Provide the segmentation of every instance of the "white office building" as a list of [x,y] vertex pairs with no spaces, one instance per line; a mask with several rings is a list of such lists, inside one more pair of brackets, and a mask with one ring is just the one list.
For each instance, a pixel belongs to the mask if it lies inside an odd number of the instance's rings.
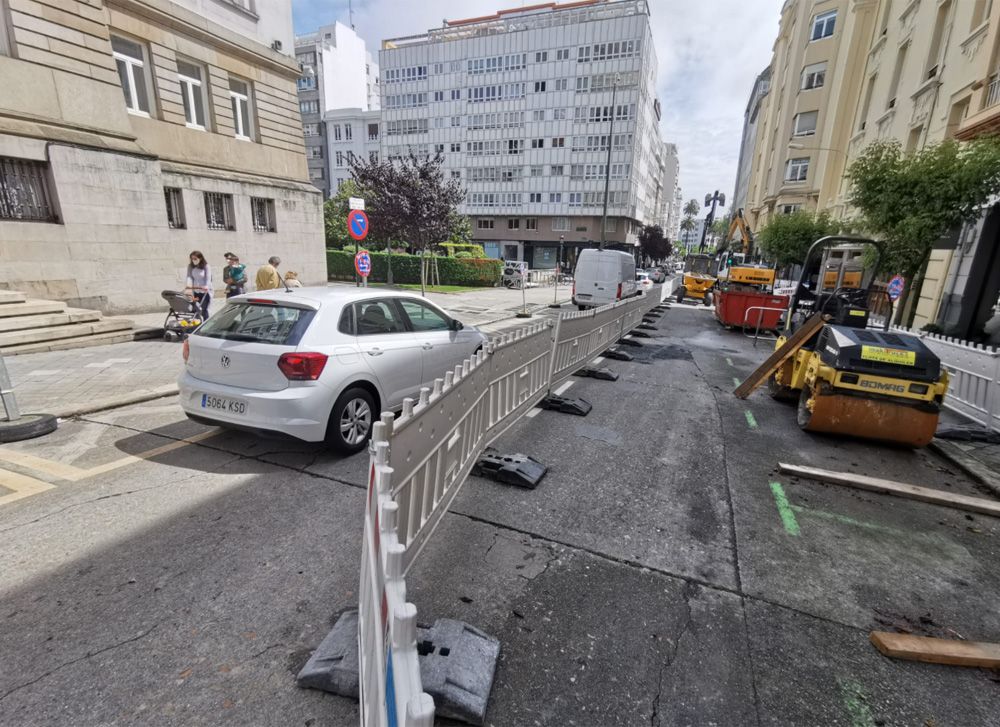
[[[368,134],[367,125],[371,116],[368,112],[375,111],[376,125],[379,105],[379,68],[362,40],[352,28],[338,22],[312,33],[295,36],[296,58],[302,70],[298,85],[299,106],[302,116],[309,173],[313,184],[328,197],[336,193],[338,174],[346,171],[346,167],[335,172],[336,150],[328,145],[335,135],[326,128],[326,116],[333,115],[342,132],[338,148],[342,158],[348,153],[363,153]],[[343,141],[353,141],[356,136],[359,146],[343,145]],[[345,140],[343,129],[346,123],[351,138]],[[346,118],[341,112],[346,110],[354,112]]]
[[330,196],[336,195],[344,181],[352,178],[349,163],[353,157],[375,162],[379,159],[380,147],[380,122],[381,112],[377,109],[365,111],[360,108],[346,108],[329,111],[324,114],[324,120],[328,151],[327,162]]
[[473,236],[491,256],[525,260],[534,268],[554,268],[560,240],[567,246],[563,259],[572,264],[578,249],[599,243],[610,144],[610,185],[606,239],[616,247],[635,246],[640,224],[663,223],[664,198],[659,105],[655,95],[657,64],[646,0],[592,0],[502,10],[491,16],[446,22],[424,34],[385,41],[380,52],[382,104],[382,154],[392,158],[415,153],[443,153],[448,175],[461,181],[468,193],[461,211],[472,218]]

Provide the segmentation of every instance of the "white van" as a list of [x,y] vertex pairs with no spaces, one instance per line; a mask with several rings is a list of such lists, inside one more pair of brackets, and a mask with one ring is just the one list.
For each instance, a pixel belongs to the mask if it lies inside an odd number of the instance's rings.
[[596,307],[615,302],[638,294],[636,280],[636,270],[634,258],[625,251],[586,249],[580,253],[574,273],[574,281],[572,302],[582,310],[589,307]]

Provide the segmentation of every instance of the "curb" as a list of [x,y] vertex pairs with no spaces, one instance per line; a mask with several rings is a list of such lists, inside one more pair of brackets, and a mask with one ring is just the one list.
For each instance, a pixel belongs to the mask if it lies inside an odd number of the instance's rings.
[[971,456],[949,441],[934,438],[928,448],[952,463],[976,481],[988,488],[993,495],[1000,496],[1000,475],[976,458]]
[[56,409],[50,412],[61,420],[105,410],[153,400],[178,394],[178,388],[176,384],[170,384],[158,388],[121,396],[113,397],[95,401],[82,405],[77,405],[60,409]]

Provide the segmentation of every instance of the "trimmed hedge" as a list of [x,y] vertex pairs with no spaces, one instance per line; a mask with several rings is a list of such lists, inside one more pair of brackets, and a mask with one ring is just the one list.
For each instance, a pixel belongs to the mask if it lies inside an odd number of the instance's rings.
[[[501,277],[503,269],[503,262],[495,259],[469,259],[437,256],[437,263],[440,280],[439,284],[476,287],[491,287],[497,284]],[[327,249],[327,262],[328,276],[330,280],[354,280],[354,252],[347,250]],[[420,256],[393,253],[392,258],[393,279],[395,283],[420,284]],[[368,279],[372,282],[387,282],[387,265],[385,252],[370,252],[373,270]]]

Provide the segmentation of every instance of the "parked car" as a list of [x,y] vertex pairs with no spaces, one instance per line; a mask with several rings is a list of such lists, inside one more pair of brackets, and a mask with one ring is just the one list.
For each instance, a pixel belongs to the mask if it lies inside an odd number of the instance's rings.
[[666,278],[666,272],[662,265],[648,269],[648,272],[654,284],[659,284],[665,282]]
[[652,279],[649,273],[641,271],[636,274],[636,284],[638,290],[644,293],[650,290],[654,284]]
[[380,411],[399,410],[405,397],[413,397],[486,344],[487,337],[475,328],[462,323],[432,303],[416,295],[382,290],[325,287],[259,292],[231,298],[224,307],[193,332],[184,344],[184,370],[178,381],[182,409],[191,419],[208,424],[261,432],[279,432],[310,442],[325,441],[330,447],[346,454],[364,449]]
[[601,306],[636,295],[637,291],[635,276],[636,270],[634,258],[625,251],[586,249],[580,253],[573,276],[574,280],[572,296],[572,302],[580,309]]

